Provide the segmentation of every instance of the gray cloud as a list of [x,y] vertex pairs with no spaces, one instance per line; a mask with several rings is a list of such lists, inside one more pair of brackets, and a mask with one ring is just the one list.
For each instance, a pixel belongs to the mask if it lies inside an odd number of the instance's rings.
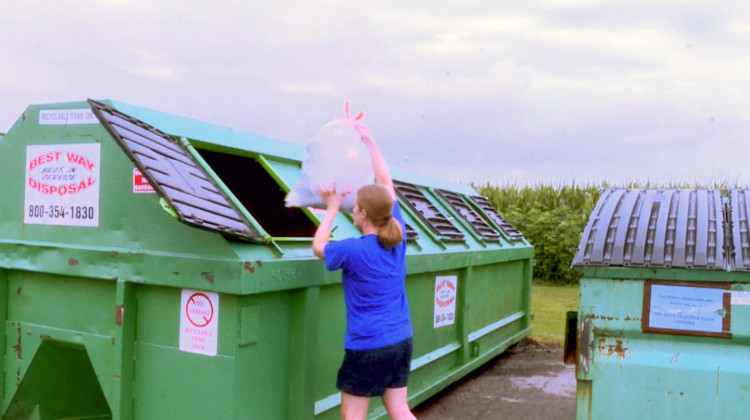
[[0,61],[0,131],[6,131],[28,104],[99,98],[109,98],[302,144],[323,124],[342,113],[344,100],[367,112],[366,120],[393,166],[449,180],[505,182],[633,180],[637,179],[698,181],[731,178],[750,184],[742,157],[748,153],[750,59],[744,52],[750,40],[750,13],[744,2],[689,2],[549,0],[507,4],[495,1],[361,2],[330,1],[221,2],[120,0],[53,3],[30,1],[6,5],[0,23],[6,60]]

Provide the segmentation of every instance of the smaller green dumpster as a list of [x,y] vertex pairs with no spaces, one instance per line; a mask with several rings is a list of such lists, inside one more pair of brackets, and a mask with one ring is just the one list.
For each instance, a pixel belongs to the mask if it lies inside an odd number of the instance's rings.
[[748,224],[747,191],[734,190],[724,195],[718,190],[638,190],[616,189],[603,192],[584,231],[573,265],[581,274],[579,310],[573,325],[578,334],[571,334],[570,347],[576,346],[577,419],[718,419],[745,418],[750,410],[750,247]]

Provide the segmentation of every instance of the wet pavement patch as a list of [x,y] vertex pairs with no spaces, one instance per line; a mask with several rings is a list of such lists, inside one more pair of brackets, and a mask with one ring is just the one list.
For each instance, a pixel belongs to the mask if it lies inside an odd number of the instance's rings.
[[575,418],[576,391],[575,366],[563,364],[563,352],[561,346],[555,343],[547,343],[526,339],[443,391],[414,409],[414,413],[421,420],[436,420],[459,419],[465,420],[524,419],[568,420]]

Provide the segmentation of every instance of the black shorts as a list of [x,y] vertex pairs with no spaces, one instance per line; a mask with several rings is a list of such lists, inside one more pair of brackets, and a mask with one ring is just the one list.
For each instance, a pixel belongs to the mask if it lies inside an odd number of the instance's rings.
[[407,386],[410,370],[413,347],[412,337],[398,343],[385,347],[368,350],[345,350],[345,356],[337,378],[337,388],[342,391],[355,396],[368,397],[382,396],[387,388],[399,388]]

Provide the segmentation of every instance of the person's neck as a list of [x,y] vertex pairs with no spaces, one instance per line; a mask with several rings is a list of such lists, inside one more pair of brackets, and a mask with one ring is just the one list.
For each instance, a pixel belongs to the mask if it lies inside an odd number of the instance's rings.
[[372,223],[368,223],[366,220],[363,224],[363,225],[361,230],[363,235],[373,234],[377,235],[378,233],[378,228],[373,225]]

